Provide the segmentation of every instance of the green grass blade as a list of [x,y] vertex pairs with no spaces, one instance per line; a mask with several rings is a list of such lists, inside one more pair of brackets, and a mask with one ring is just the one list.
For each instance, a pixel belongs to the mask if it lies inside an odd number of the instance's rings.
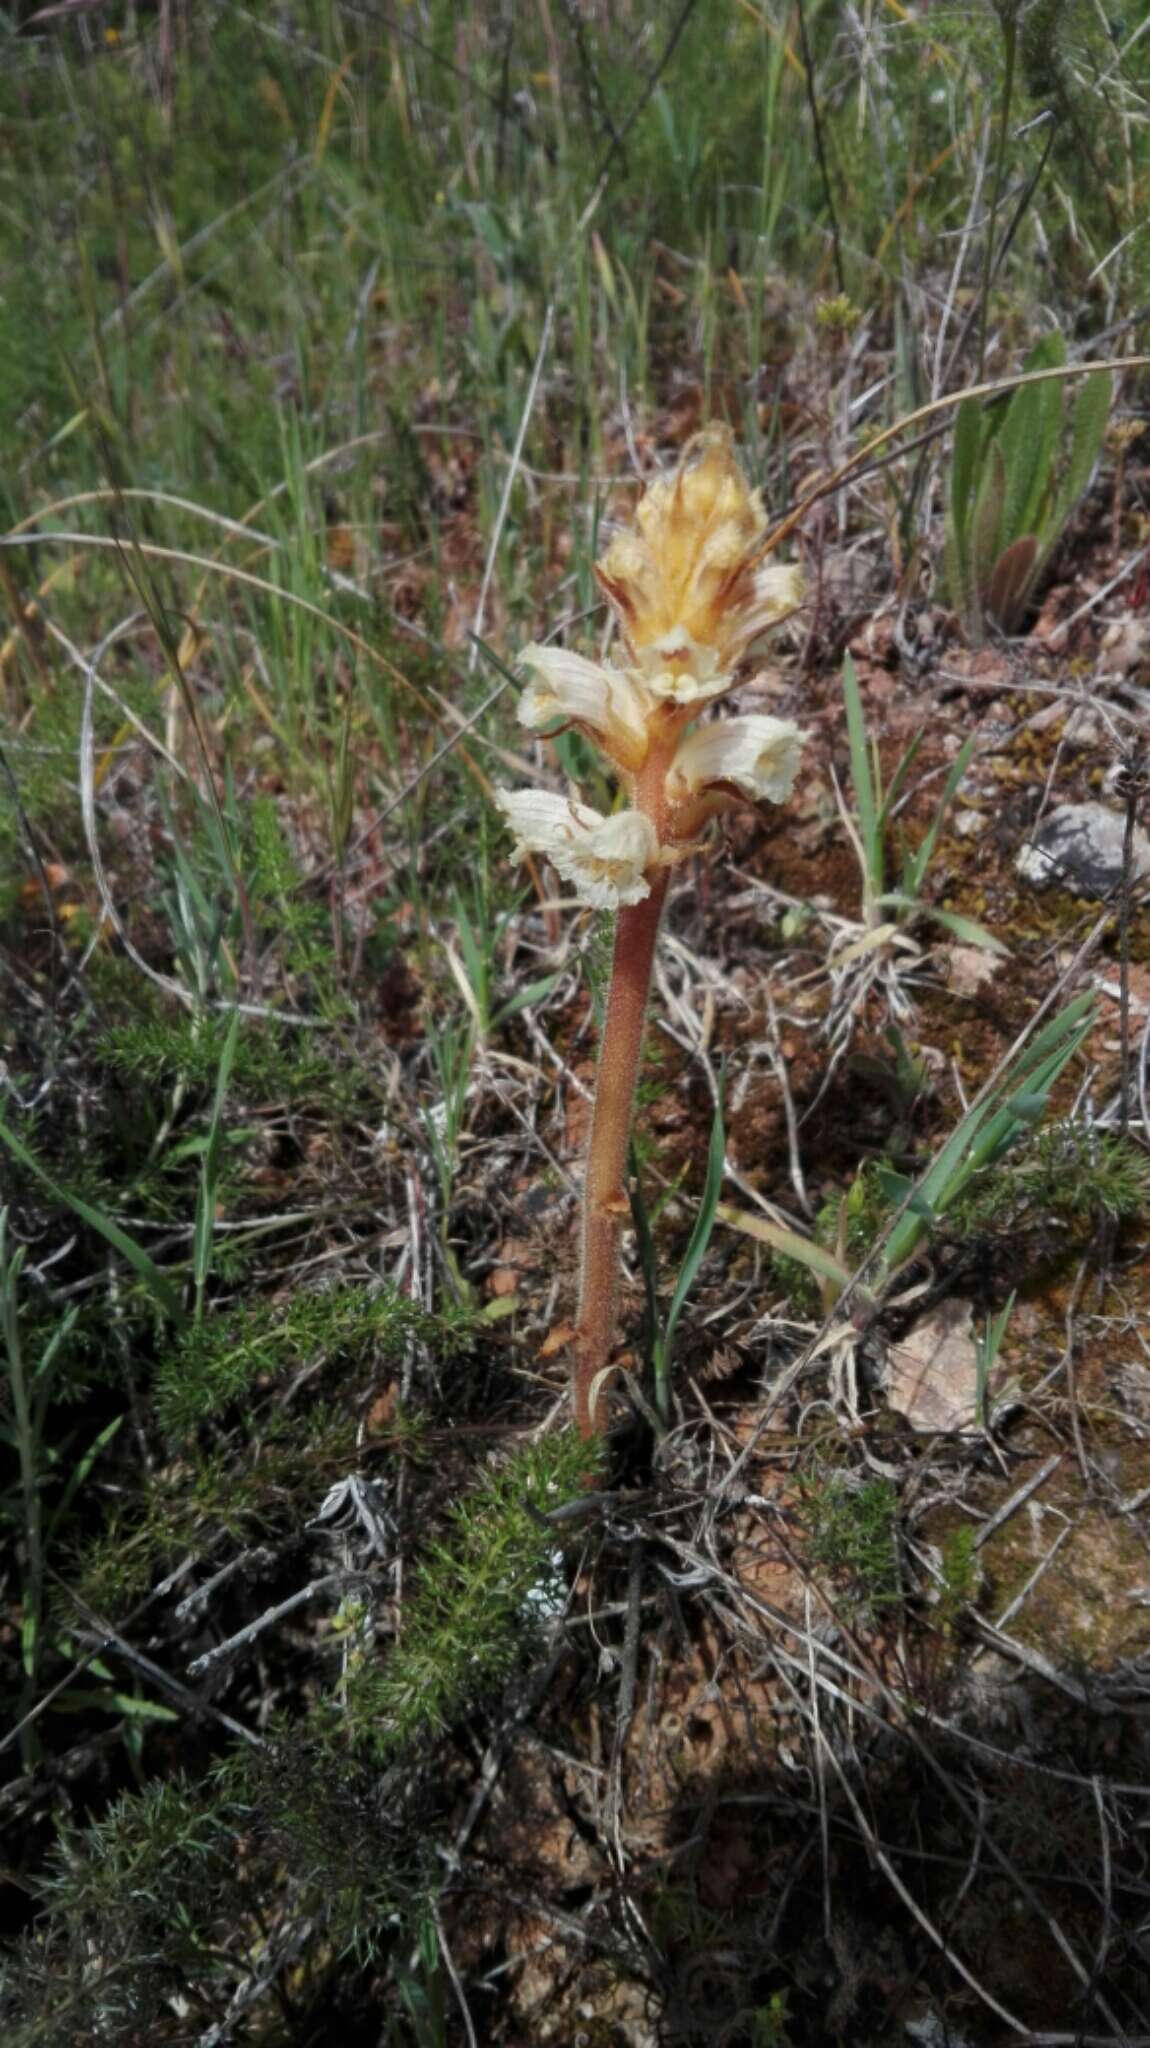
[[815,1242],[764,1217],[725,1205],[719,1205],[716,1211],[717,1220],[742,1233],[757,1239],[784,1256],[798,1261],[821,1278],[830,1279],[842,1291],[850,1283],[850,1273],[834,1255]]
[[951,768],[924,840],[909,859],[906,868],[906,886],[911,897],[917,896],[934,853],[946,814],[966,771],[974,750],[973,735],[964,743]]
[[725,1133],[721,1107],[717,1102],[711,1129],[704,1186],[694,1226],[672,1298],[663,1335],[663,1348],[668,1359],[676,1325],[708,1247],[716,1218],[725,1164]]
[[881,891],[883,883],[883,860],[877,796],[872,778],[861,695],[853,662],[848,652],[843,661],[843,692],[847,726],[853,795],[872,893]]
[[183,1310],[178,1293],[140,1245],[112,1219],[79,1196],[58,1183],[1,1118],[0,1139],[16,1159],[41,1182],[56,1199],[69,1208],[106,1240],[133,1268],[162,1312],[173,1321],[182,1320]]
[[491,1021],[491,1030],[495,1029],[524,1010],[544,1002],[561,979],[561,970],[535,980],[521,990],[496,1012]]
[[234,1008],[220,1056],[210,1125],[203,1155],[193,1234],[193,1272],[197,1318],[201,1312],[204,1290],[210,1269],[214,1236],[216,1195],[222,1146],[222,1119],[235,1056],[240,1020],[239,1010]]

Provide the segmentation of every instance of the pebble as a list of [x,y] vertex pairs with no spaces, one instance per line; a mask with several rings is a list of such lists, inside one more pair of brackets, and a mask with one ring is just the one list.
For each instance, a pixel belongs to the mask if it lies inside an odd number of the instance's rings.
[[[1015,865],[1020,878],[1038,890],[1057,885],[1080,896],[1096,900],[1106,899],[1122,881],[1125,815],[1096,800],[1060,806],[1045,817],[1030,840],[1019,850]],[[1132,850],[1132,880],[1138,882],[1150,875],[1150,839],[1143,828],[1135,826]]]

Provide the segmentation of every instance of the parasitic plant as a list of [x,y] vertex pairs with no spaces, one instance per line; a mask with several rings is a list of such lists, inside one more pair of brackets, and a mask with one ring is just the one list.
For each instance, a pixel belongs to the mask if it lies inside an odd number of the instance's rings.
[[803,736],[793,723],[760,714],[717,720],[711,715],[763,633],[795,610],[802,593],[796,569],[763,563],[767,523],[760,495],[747,486],[726,428],[713,424],[688,444],[675,472],[648,487],[630,528],[616,535],[595,570],[618,627],[613,661],[601,665],[560,649],[529,646],[521,659],[531,678],[519,703],[519,718],[528,729],[551,736],[573,727],[593,742],[615,769],[630,804],[605,817],[571,796],[535,790],[497,792],[499,804],[517,836],[516,855],[544,854],[584,904],[618,913],[584,1180],[580,1296],[574,1343],[574,1409],[579,1430],[588,1437],[603,1425],[600,1404],[615,1335],[622,1230],[629,1213],[626,1160],[656,940],[672,868],[695,851],[708,820],[734,804],[787,798],[794,782]]

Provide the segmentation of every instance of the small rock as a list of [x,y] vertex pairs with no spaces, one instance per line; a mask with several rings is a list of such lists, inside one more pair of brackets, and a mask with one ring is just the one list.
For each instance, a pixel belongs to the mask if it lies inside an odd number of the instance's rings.
[[[1015,862],[1019,877],[1037,889],[1057,885],[1083,897],[1102,901],[1117,888],[1122,879],[1125,820],[1122,814],[1097,801],[1059,806],[1043,820],[1032,840],[1022,847]],[[1135,827],[1132,851],[1132,881],[1141,881],[1150,874],[1150,839],[1141,827]]]
[[979,836],[986,829],[987,819],[982,813],[972,808],[962,808],[955,813],[953,821],[953,830],[959,837],[970,838]]
[[1030,729],[1044,733],[1062,726],[1062,739],[1067,744],[1084,750],[1102,746],[1107,740],[1107,731],[1103,720],[1097,710],[1090,706],[1056,699],[1029,720]]
[[904,2032],[908,2039],[923,2048],[969,2048],[969,2036],[956,2031],[951,2021],[944,2021],[935,2010],[929,2009],[917,2018],[907,2020],[904,2025]]
[[1150,657],[1150,621],[1145,616],[1132,613],[1116,621],[1106,630],[1101,643],[1100,657],[1101,665],[1107,673],[1126,676]]
[[948,988],[958,995],[969,997],[976,996],[985,985],[993,980],[1001,963],[1001,956],[994,955],[987,949],[976,946],[955,945],[946,950],[946,980]]

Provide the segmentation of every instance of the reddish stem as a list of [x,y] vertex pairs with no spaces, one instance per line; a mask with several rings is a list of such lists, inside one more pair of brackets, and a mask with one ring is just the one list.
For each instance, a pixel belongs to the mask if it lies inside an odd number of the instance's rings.
[[[621,1236],[630,1213],[627,1185],[627,1161],[634,1095],[640,1064],[651,975],[668,878],[666,867],[649,875],[650,893],[642,902],[619,909],[584,1181],[579,1309],[574,1345],[573,1395],[576,1424],[584,1438],[602,1430],[604,1382],[598,1378],[608,1366],[616,1329]],[[666,826],[665,780],[675,741],[672,732],[653,746],[636,785],[636,807],[652,818],[662,843]]]

